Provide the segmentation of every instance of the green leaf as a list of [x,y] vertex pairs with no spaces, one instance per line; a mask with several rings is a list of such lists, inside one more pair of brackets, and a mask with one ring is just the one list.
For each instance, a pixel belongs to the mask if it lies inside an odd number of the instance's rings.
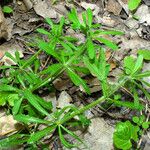
[[137,59],[134,67],[131,73],[132,75],[139,71],[142,67],[143,63],[143,56],[141,55],[139,55]]
[[114,102],[114,104],[118,106],[122,106],[132,109],[142,110],[144,107],[142,104],[140,104],[137,106],[132,102],[126,101],[112,100],[109,101]]
[[69,14],[68,15],[69,20],[73,23],[72,26],[74,29],[79,29],[81,24],[80,23],[80,22],[77,15],[77,11],[73,8]]
[[2,10],[4,13],[8,13],[8,14],[13,12],[13,9],[12,8],[8,6],[4,6],[2,9]]
[[8,148],[11,147],[11,148],[15,146],[21,145],[27,141],[28,137],[28,135],[22,134],[16,134],[12,135],[7,138],[0,140],[0,149],[4,149],[3,150]]
[[137,141],[138,137],[137,133],[139,130],[140,129],[136,126],[132,125],[130,121],[125,121],[127,122],[121,122],[116,125],[115,131],[113,135],[113,138],[115,146],[120,149],[127,150],[131,148],[132,146],[131,139],[134,139],[132,140]]
[[74,133],[63,126],[61,124],[61,128],[65,131],[75,139],[84,144],[82,140],[75,134]]
[[89,7],[86,12],[87,12],[88,22],[88,26],[91,27],[92,26],[93,16],[92,11]]
[[124,32],[112,30],[104,31],[106,30],[102,31],[104,30],[98,30],[94,32],[94,35],[123,35],[124,33]]
[[118,46],[114,43],[106,39],[99,37],[95,37],[93,38],[101,43],[105,44],[105,45],[113,50],[117,50],[118,48]]
[[129,56],[128,56],[124,58],[124,66],[126,74],[131,74],[131,73],[133,70],[135,65],[135,61],[133,57]]
[[138,7],[141,2],[141,0],[129,0],[128,2],[128,6],[129,10],[133,11],[134,10]]
[[101,73],[95,64],[90,63],[90,60],[89,62],[88,58],[85,57],[84,59],[84,63],[93,75],[95,75],[100,81],[104,80],[102,78],[102,74]]
[[36,95],[33,95],[32,92],[27,89],[26,90],[25,89],[23,93],[22,93],[26,99],[30,102],[30,104],[40,112],[46,115],[49,115],[49,113],[42,107],[38,101],[39,101],[39,100]]
[[84,80],[80,78],[81,77],[77,75],[71,68],[67,68],[67,72],[73,83],[77,86],[82,85],[85,91],[89,94],[90,94],[90,90],[88,86],[86,84]]
[[149,122],[144,122],[142,125],[143,130],[144,129],[148,129],[149,127]]
[[53,64],[49,66],[47,66],[49,67],[39,73],[42,75],[45,74],[49,74],[53,75],[60,70],[63,66],[62,64],[56,63],[58,64]]
[[38,28],[37,31],[42,34],[49,35],[51,35],[49,32],[42,28]]
[[134,75],[134,77],[140,79],[140,78],[149,77],[150,75],[150,71],[147,71]]
[[91,38],[90,37],[87,41],[87,48],[88,54],[91,60],[92,59],[95,57],[95,52],[94,45]]
[[27,142],[30,144],[32,144],[38,141],[43,137],[53,132],[54,130],[57,126],[58,125],[50,125],[52,126],[43,129],[43,130],[36,132],[32,134],[31,135]]
[[18,100],[17,98],[14,102],[15,104],[12,110],[13,114],[16,115],[18,113],[21,106],[21,104],[23,100],[23,98],[19,98]]
[[143,55],[143,58],[146,60],[150,60],[150,50],[138,50],[138,54],[141,55]]
[[10,106],[14,106],[14,101],[19,99],[18,94],[10,92],[7,92],[3,91],[5,92],[0,92],[0,106],[3,106],[8,102]]
[[61,142],[65,147],[70,149],[71,148],[76,147],[76,145],[72,144],[65,140],[65,139],[62,133],[61,126],[58,126],[58,129],[59,137],[61,141]]
[[139,121],[140,120],[139,117],[135,116],[132,118],[133,122],[137,124]]
[[45,124],[50,124],[50,121],[44,120],[34,117],[28,115],[18,114],[19,115],[16,115],[15,114],[14,119],[20,122],[22,122],[26,124],[30,123],[34,123]]

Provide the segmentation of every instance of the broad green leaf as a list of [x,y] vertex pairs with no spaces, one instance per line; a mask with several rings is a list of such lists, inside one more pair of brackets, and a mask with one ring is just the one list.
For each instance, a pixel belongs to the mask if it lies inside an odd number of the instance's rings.
[[108,47],[113,50],[117,50],[118,48],[118,46],[114,43],[113,42],[103,38],[99,37],[94,37],[94,39],[100,42],[101,43],[102,43]]
[[138,50],[138,54],[141,55],[143,55],[143,58],[146,60],[150,60],[150,50]]
[[133,122],[137,124],[139,121],[139,117],[135,116],[132,118]]
[[0,86],[0,92],[3,91],[4,92],[5,90],[5,92],[9,91],[16,92],[20,91],[20,90],[10,85],[2,84]]
[[128,56],[124,58],[124,66],[126,74],[131,74],[131,73],[133,70],[135,65],[135,61],[133,57],[129,56]]
[[91,38],[90,37],[87,41],[87,48],[88,54],[91,60],[92,59],[95,57],[95,52],[94,45]]
[[8,13],[8,14],[13,12],[13,9],[9,6],[4,6],[2,9],[2,10],[4,13]]
[[54,131],[57,126],[58,125],[52,125],[49,127],[45,128],[42,130],[31,134],[31,135],[27,142],[30,144],[32,144],[38,141],[43,137],[48,135]]
[[128,6],[129,10],[133,11],[134,10],[138,7],[141,2],[141,0],[129,0],[128,2]]
[[40,112],[46,115],[49,115],[49,113],[42,107],[38,101],[39,101],[39,100],[36,95],[32,94],[32,92],[27,89],[26,90],[25,89],[23,93],[22,93],[26,99],[30,102],[30,104]]
[[45,124],[50,124],[50,121],[44,120],[34,117],[28,115],[18,114],[19,115],[16,115],[15,114],[14,119],[20,122],[22,122],[26,124],[30,123],[34,123]]
[[82,85],[85,91],[89,94],[90,94],[90,90],[88,86],[87,86],[85,81],[84,80],[80,78],[81,77],[77,75],[71,68],[67,68],[67,72],[73,83],[77,86]]
[[135,142],[136,141],[138,136],[137,135],[138,130],[139,132],[139,128],[136,126],[132,125],[130,121],[125,121],[127,122],[121,122],[116,125],[115,131],[113,135],[113,138],[115,146],[120,149],[127,150],[131,148],[132,146],[131,140],[132,138]]
[[135,63],[135,65],[131,73],[133,75],[134,74],[142,68],[143,62],[143,56],[141,55],[139,55]]

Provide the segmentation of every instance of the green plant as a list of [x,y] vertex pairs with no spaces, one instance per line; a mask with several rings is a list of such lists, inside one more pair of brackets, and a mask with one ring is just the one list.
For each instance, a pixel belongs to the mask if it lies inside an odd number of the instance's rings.
[[[50,19],[45,19],[50,26],[50,32],[42,28],[37,29],[38,33],[46,35],[49,38],[45,41],[40,38],[35,39],[36,45],[39,49],[35,54],[26,60],[20,59],[18,51],[14,56],[7,52],[6,55],[17,64],[13,66],[1,66],[0,68],[3,77],[0,80],[0,105],[9,105],[10,111],[18,122],[22,123],[26,127],[15,134],[8,137],[8,138],[0,140],[0,148],[4,148],[25,143],[32,149],[37,149],[39,145],[43,148],[46,146],[41,139],[49,134],[57,133],[63,145],[69,148],[77,146],[77,144],[73,144],[69,141],[65,139],[65,134],[70,134],[74,139],[82,144],[82,140],[69,129],[70,128],[75,126],[86,127],[90,124],[90,120],[86,118],[84,112],[103,102],[118,106],[123,106],[131,109],[142,110],[144,107],[140,101],[137,89],[141,90],[146,96],[148,98],[150,97],[148,92],[143,88],[142,84],[149,84],[141,79],[150,76],[150,72],[141,72],[143,61],[143,56],[139,55],[136,61],[131,57],[124,59],[124,72],[119,78],[117,83],[109,84],[108,79],[110,65],[107,63],[105,54],[105,45],[113,50],[117,50],[118,46],[113,42],[103,38],[103,34],[118,35],[122,35],[122,32],[111,30],[109,31],[101,30],[99,24],[93,24],[93,18],[92,11],[89,9],[82,14],[82,21],[79,20],[76,10],[74,8],[68,15],[69,20],[66,21],[63,16],[58,24],[54,24]],[[57,109],[53,112],[53,107],[51,102],[46,102],[39,93],[39,90],[43,88],[50,92],[54,90],[53,81],[64,73],[68,75],[73,83],[77,86],[82,86],[87,94],[90,94],[90,90],[84,79],[80,77],[80,73],[87,75],[90,74],[97,77],[102,88],[102,93],[101,97],[86,106],[79,108],[73,105],[67,106],[61,109]],[[73,37],[67,36],[64,31],[64,26],[71,26],[76,31],[80,31],[85,37],[85,43],[77,44],[78,39]],[[43,70],[41,70],[38,56],[44,51],[46,54],[51,56],[54,63],[50,64]],[[133,93],[131,101],[122,101],[121,96],[115,96],[120,94],[118,90],[123,86],[129,89]],[[40,124],[45,124],[45,128],[40,130],[38,128]],[[82,68],[80,64],[83,64]]]
[[134,140],[136,143],[138,140],[138,136],[137,132],[139,131],[139,127],[138,126],[134,126],[130,121],[125,121],[127,122],[121,122],[116,125],[115,131],[113,137],[114,143],[117,148],[125,150],[129,150],[132,146],[131,140]]
[[129,0],[128,3],[128,7],[130,11],[132,11],[136,9],[138,9],[136,8],[140,5],[141,1],[142,0]]
[[[150,122],[144,121],[146,120],[144,115],[139,116],[141,117],[135,116],[132,118],[133,123],[132,123],[129,121],[123,122],[119,122],[116,126],[115,131],[113,135],[113,140],[116,147],[120,149],[126,150],[131,149],[132,145],[133,147],[133,142],[131,141],[137,142],[142,134],[144,133],[143,131],[144,129],[148,129],[149,127]],[[132,124],[135,123],[136,125]]]
[[13,12],[13,9],[9,6],[4,6],[2,9],[3,12],[9,14]]

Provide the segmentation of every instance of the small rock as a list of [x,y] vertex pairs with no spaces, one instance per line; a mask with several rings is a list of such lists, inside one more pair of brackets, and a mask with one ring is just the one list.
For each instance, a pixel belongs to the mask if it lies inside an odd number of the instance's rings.
[[99,17],[95,18],[97,19],[97,22],[109,27],[114,27],[119,23],[117,22],[110,17],[108,16],[102,16],[104,17]]
[[150,0],[143,0],[146,5],[149,6],[150,6]]
[[27,8],[27,10],[29,10],[33,7],[33,3],[29,0],[23,0],[24,3]]
[[65,108],[63,107],[71,105],[70,102],[72,102],[72,98],[71,97],[66,91],[62,91],[58,99],[57,107],[60,108]]
[[100,8],[95,4],[88,3],[84,2],[81,2],[80,4],[84,9],[88,9],[89,7],[93,12],[94,17],[95,16],[98,15],[99,11],[100,13]]
[[35,5],[34,3],[34,7],[33,5],[35,11],[38,15],[43,17],[44,18],[57,18],[57,14],[55,10],[52,8],[48,2],[49,1],[43,0],[38,0],[38,1]]
[[8,40],[9,35],[11,34],[8,26],[7,27],[6,19],[4,17],[1,6],[0,7],[0,39],[3,38],[7,40]]
[[91,120],[91,124],[88,129],[88,132],[85,134],[83,139],[89,148],[91,150],[112,150],[113,148],[113,136],[114,128],[106,123],[103,118],[94,118],[92,119]]
[[115,0],[108,0],[108,2],[106,6],[107,11],[114,13],[115,15],[119,15],[122,9],[121,5]]
[[128,18],[130,19],[126,20],[126,22],[125,22],[127,26],[131,29],[133,28],[137,29],[139,27],[138,23],[139,22],[132,18]]
[[139,17],[139,21],[140,23],[144,23],[146,25],[150,25],[150,12],[148,6],[147,6],[143,4],[143,5],[140,6],[137,10],[135,14],[135,16],[138,16]]
[[4,116],[0,118],[1,122],[0,120],[0,130],[1,128],[0,132],[0,136],[3,136],[15,130],[16,130],[15,125],[15,124],[18,122],[14,120],[12,115],[7,115],[9,116]]

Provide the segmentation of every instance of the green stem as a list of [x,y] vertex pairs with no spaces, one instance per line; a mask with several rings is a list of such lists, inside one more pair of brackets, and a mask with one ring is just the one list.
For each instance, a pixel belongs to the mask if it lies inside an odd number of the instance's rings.
[[120,81],[119,85],[118,83],[114,89],[113,87],[113,89],[108,95],[108,97],[103,96],[98,99],[95,101],[94,101],[86,106],[83,107],[77,111],[76,111],[59,122],[59,124],[62,124],[68,121],[77,115],[81,114],[87,110],[89,110],[89,109],[94,107],[98,104],[104,101],[109,97],[115,93],[119,88],[123,86],[128,79],[128,77],[126,76]]

